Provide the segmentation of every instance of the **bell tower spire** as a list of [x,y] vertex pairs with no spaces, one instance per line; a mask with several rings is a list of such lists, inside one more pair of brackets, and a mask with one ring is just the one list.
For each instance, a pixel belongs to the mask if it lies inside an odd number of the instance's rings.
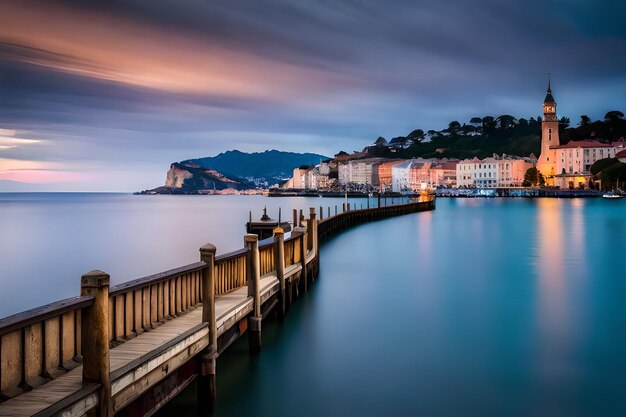
[[551,85],[551,80],[550,73],[548,73],[548,82],[547,93],[544,100],[543,111],[544,109],[544,121],[557,121],[556,112],[556,103],[552,94]]
[[553,178],[556,173],[556,154],[555,147],[559,146],[559,125],[556,110],[557,105],[552,94],[551,85],[551,74],[548,72],[548,79],[547,92],[544,100],[543,107],[542,133],[541,144],[541,152],[537,167],[545,177],[548,184],[553,186]]

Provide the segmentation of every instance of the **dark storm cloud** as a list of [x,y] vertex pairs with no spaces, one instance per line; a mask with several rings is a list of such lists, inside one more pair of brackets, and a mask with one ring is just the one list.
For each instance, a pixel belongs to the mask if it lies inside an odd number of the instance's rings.
[[201,1],[132,1],[105,2],[77,1],[26,2],[0,5],[0,64],[0,128],[29,132],[48,144],[0,150],[0,157],[24,160],[87,161],[113,166],[138,160],[154,168],[169,161],[204,155],[236,147],[255,150],[275,147],[333,153],[340,149],[357,150],[379,135],[390,137],[418,128],[439,130],[454,118],[463,122],[476,115],[509,113],[522,117],[538,116],[547,72],[551,71],[560,113],[576,120],[581,113],[597,118],[613,108],[623,108],[626,91],[626,5],[616,1],[420,1]]

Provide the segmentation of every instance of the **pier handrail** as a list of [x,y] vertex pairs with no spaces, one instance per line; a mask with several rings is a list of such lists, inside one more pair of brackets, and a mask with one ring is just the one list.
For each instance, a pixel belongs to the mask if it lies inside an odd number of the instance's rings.
[[75,296],[22,312],[0,319],[0,336],[3,336],[14,331],[43,321],[73,311],[89,306],[93,303],[93,297],[89,296]]
[[186,312],[202,301],[201,284],[201,277],[202,271],[207,265],[201,261],[177,268],[151,275],[114,286],[110,289],[109,298],[109,341],[112,346],[119,344],[142,333],[158,326],[168,319],[176,317]]
[[246,266],[249,248],[243,248],[238,250],[215,257],[215,295],[220,295],[229,292],[246,285],[248,280]]
[[[92,306],[95,298],[91,296],[77,296],[58,301],[4,318],[0,322],[0,398],[4,395],[16,395],[22,392],[31,390],[45,383],[49,380],[79,365],[82,358],[81,339],[81,318],[84,310]],[[12,361],[8,361],[8,353],[12,354]]]

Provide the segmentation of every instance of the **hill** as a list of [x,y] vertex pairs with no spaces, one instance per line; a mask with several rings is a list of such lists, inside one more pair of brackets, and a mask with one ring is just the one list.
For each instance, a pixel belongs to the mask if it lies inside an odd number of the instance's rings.
[[169,168],[164,186],[140,192],[143,194],[194,194],[232,189],[233,190],[248,190],[258,188],[264,188],[282,182],[291,177],[294,168],[304,165],[314,165],[329,158],[322,155],[310,153],[297,153],[272,150],[254,153],[247,153],[236,150],[231,150],[215,156],[188,160],[172,163]]
[[282,182],[292,176],[293,169],[299,166],[305,165],[309,166],[319,164],[318,162],[329,159],[322,155],[310,153],[297,153],[274,150],[267,150],[263,152],[247,153],[236,150],[221,153],[217,156],[181,161],[182,165],[195,164],[201,167],[215,170],[230,178],[241,179],[258,187],[265,187]]

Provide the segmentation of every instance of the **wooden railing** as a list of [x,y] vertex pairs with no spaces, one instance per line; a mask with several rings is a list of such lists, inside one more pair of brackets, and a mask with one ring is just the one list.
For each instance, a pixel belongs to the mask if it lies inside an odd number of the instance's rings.
[[285,261],[285,267],[295,264],[299,263],[301,260],[301,245],[302,239],[300,234],[296,234],[292,233],[292,236],[284,240]]
[[268,274],[275,271],[275,263],[274,246],[273,241],[272,243],[259,247],[260,265],[260,272],[261,276]]
[[206,267],[204,262],[198,262],[186,266],[124,283],[111,288],[109,296],[109,341],[116,344],[156,327],[168,319],[173,318],[189,310],[202,301],[201,282],[200,276],[202,269]]
[[412,213],[422,211],[431,210],[435,208],[435,199],[428,199],[430,200],[409,203],[405,204],[385,206],[381,208],[375,208],[347,211],[325,218],[318,223],[317,232],[319,243],[340,232],[358,224],[382,219],[404,214]]
[[215,258],[215,294],[218,295],[232,291],[243,286],[247,285],[246,267],[248,250],[246,247],[237,251],[228,253]]
[[0,321],[0,401],[39,386],[62,373],[80,364],[81,358],[81,310],[92,305],[94,297],[80,296],[56,302],[5,318]]

